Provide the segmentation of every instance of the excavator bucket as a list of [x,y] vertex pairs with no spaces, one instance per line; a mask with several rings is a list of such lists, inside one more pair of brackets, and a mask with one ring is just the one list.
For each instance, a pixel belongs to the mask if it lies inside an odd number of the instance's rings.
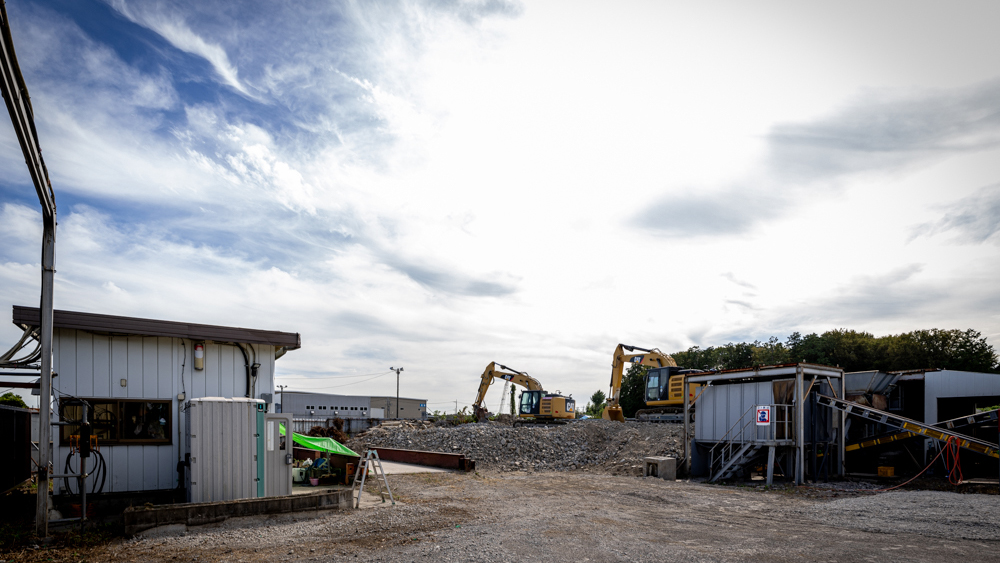
[[622,410],[620,406],[606,406],[602,413],[602,418],[608,420],[613,420],[621,422],[625,422],[625,418],[623,414]]

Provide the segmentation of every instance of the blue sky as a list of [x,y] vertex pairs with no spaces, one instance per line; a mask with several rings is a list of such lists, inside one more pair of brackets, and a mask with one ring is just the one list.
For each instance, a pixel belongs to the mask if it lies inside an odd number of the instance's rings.
[[[479,373],[492,360],[529,372],[547,386],[583,398],[607,386],[610,354],[618,341],[667,351],[844,327],[884,334],[927,328],[973,328],[1000,342],[1000,163],[1000,39],[992,28],[1000,10],[993,2],[848,2],[822,6],[785,2],[530,2],[479,1],[313,2],[10,1],[6,4],[59,209],[56,306],[63,309],[301,332],[304,347],[279,361],[279,382],[301,390],[345,385],[403,364],[402,393],[431,399],[432,407],[472,401]],[[38,207],[10,126],[0,129],[0,305],[37,303],[40,226]],[[362,394],[388,393],[395,382],[389,375],[335,389]],[[13,326],[0,329],[5,341],[17,340]]]

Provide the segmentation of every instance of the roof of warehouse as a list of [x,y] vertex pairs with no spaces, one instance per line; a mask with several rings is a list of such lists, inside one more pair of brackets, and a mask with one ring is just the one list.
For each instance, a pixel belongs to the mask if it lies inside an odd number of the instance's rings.
[[[248,343],[278,346],[291,350],[301,348],[300,334],[296,333],[199,324],[180,322],[69,311],[54,310],[54,328],[84,330],[103,333],[184,338],[195,340]],[[40,326],[40,312],[38,307],[14,306],[13,307],[13,323],[23,328]]]

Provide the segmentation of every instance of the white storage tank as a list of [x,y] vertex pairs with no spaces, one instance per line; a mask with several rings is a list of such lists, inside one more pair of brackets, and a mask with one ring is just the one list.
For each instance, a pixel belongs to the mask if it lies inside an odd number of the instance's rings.
[[259,445],[266,405],[260,399],[207,397],[192,399],[186,403],[186,430],[187,450],[190,456],[186,481],[188,502],[207,502],[263,497],[263,481],[259,479],[263,471],[263,459],[258,457]]

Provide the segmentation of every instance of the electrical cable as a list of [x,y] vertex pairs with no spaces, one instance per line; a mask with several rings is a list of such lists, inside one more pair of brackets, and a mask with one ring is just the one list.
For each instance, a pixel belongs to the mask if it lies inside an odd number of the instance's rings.
[[961,484],[963,478],[962,474],[958,444],[954,442],[946,443],[943,448],[945,465],[947,478],[952,485],[957,485]]
[[944,445],[932,461],[922,470],[916,475],[907,481],[898,485],[889,488],[872,490],[865,492],[887,492],[904,486],[915,480],[925,472],[934,464],[954,438],[952,437],[948,437]]
[[[93,470],[86,472],[94,478],[91,485],[91,491],[87,494],[96,494],[102,492],[106,482],[107,472],[107,467],[105,459],[98,449],[91,452],[95,460]],[[72,460],[77,451],[74,447],[69,453],[64,464],[64,474],[71,475],[78,475],[72,468]],[[64,477],[64,488],[72,494],[73,490],[70,485],[70,479],[75,479],[77,478]],[[97,485],[97,476],[100,475],[100,486]],[[78,490],[76,494],[80,494]],[[87,469],[85,464],[84,469]]]

